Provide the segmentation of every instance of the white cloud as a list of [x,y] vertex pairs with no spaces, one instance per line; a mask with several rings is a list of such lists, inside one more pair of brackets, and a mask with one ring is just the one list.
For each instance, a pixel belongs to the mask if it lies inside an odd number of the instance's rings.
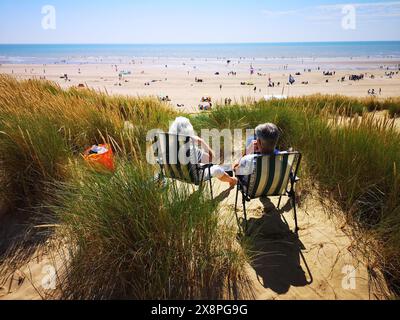
[[307,7],[293,10],[281,11],[276,11],[264,10],[263,13],[270,17],[297,16],[303,17],[309,20],[334,20],[342,17],[342,8],[349,5],[353,6],[356,10],[357,17],[362,19],[400,17],[400,1],[391,1],[389,2],[381,2],[359,3],[345,3],[329,5],[323,5],[311,7]]
[[302,10],[302,9],[298,10],[294,10],[282,11],[277,11],[263,10],[263,14],[270,16],[281,16],[297,14],[298,12]]
[[345,5],[349,5],[355,7],[358,17],[395,17],[400,16],[400,1],[394,1],[390,2],[385,2],[363,3],[353,3],[330,5],[320,6],[314,7],[319,11],[327,13],[325,14],[334,13],[332,14],[338,13],[340,14],[342,9]]

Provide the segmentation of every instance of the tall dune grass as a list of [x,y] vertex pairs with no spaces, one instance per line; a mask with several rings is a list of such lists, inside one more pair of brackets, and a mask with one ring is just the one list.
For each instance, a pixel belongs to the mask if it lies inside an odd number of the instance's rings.
[[69,250],[65,264],[67,268],[60,278],[62,283],[62,299],[201,299],[242,298],[248,291],[244,267],[246,257],[243,251],[236,242],[234,229],[220,223],[219,211],[215,202],[209,200],[204,192],[194,192],[184,186],[168,185],[160,185],[154,178],[153,172],[144,163],[131,161],[127,163],[120,163],[117,172],[113,175],[106,175],[89,172],[80,168],[75,180],[63,185],[59,194],[59,205],[53,207],[64,226],[59,237],[69,244]]
[[361,115],[367,112],[382,111],[386,110],[392,118],[396,116],[395,110],[400,111],[400,97],[381,98],[374,96],[362,98],[355,98],[338,95],[323,95],[317,94],[315,95],[308,96],[301,98],[292,98],[291,103],[298,102],[302,104],[306,103],[319,109],[324,110],[330,109],[333,114],[338,114],[350,116],[357,114]]
[[[250,293],[244,272],[246,256],[242,248],[237,244],[235,230],[220,221],[218,206],[203,195],[208,193],[195,192],[179,185],[161,185],[154,180],[154,174],[142,155],[145,148],[147,129],[165,128],[176,113],[166,105],[151,98],[112,97],[89,90],[72,89],[65,91],[53,83],[40,81],[19,81],[0,75],[0,182],[2,186],[0,198],[7,196],[8,202],[13,204],[8,213],[12,215],[16,212],[26,213],[26,224],[36,223],[54,226],[39,228],[40,232],[51,237],[65,255],[58,274],[60,282],[55,298],[72,299],[169,299],[186,298],[196,299],[245,298]],[[116,156],[117,172],[108,174],[94,172],[86,167],[80,155],[88,146],[104,141],[111,142]],[[13,270],[20,267],[27,255],[26,244],[33,245],[30,232],[28,241],[13,243],[5,257],[0,252],[0,285]],[[11,242],[15,242],[17,237],[12,237]]]
[[[7,195],[7,200],[15,205],[25,198],[25,203],[33,204],[38,195],[43,182],[62,179],[64,168],[69,156],[74,155],[78,156],[86,148],[96,143],[100,143],[107,139],[116,146],[121,146],[124,152],[132,155],[136,153],[138,146],[131,143],[133,135],[136,141],[142,141],[140,148],[145,149],[145,135],[148,129],[159,127],[166,127],[174,112],[168,106],[150,98],[134,99],[121,96],[113,97],[87,89],[71,89],[65,92],[57,85],[50,82],[30,80],[19,82],[10,77],[0,75],[0,162],[6,170],[5,177],[0,177],[6,186],[0,192]],[[130,131],[125,129],[128,120]]]
[[[25,81],[17,81],[12,77],[0,75],[0,202],[3,206],[0,210],[3,219],[7,219],[17,225],[10,225],[10,229],[16,232],[2,239],[0,249],[0,263],[7,258],[8,253],[17,255],[12,264],[23,263],[35,246],[40,245],[44,239],[42,229],[32,228],[37,224],[42,223],[43,217],[49,211],[46,206],[52,199],[56,190],[54,182],[68,181],[71,177],[70,161],[80,157],[84,150],[91,145],[105,140],[114,146],[116,154],[122,153],[127,156],[132,157],[145,146],[145,141],[142,137],[150,127],[167,126],[169,120],[175,113],[168,106],[150,98],[131,98],[120,96],[113,97],[90,90],[72,89],[65,91],[53,82],[31,80]],[[129,121],[128,131],[126,121]]]
[[45,184],[49,181],[62,179],[65,174],[64,166],[68,160],[69,152],[67,145],[53,124],[49,119],[27,114],[16,115],[8,114],[2,114],[0,119],[0,164],[4,171],[2,191],[6,194],[6,199],[20,207],[34,206],[44,195]]

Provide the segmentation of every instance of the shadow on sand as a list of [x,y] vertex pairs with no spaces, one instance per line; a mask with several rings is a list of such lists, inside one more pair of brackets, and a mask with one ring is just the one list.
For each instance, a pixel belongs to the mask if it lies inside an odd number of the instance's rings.
[[0,285],[10,277],[12,276],[15,271],[32,259],[33,254],[42,246],[46,243],[52,233],[52,231],[47,228],[39,228],[36,227],[47,223],[54,220],[48,220],[47,215],[37,213],[36,216],[31,212],[20,210],[14,210],[16,211],[4,213],[0,215]]
[[[291,211],[291,206],[289,202],[279,211],[270,200],[266,198],[261,200],[264,206],[264,215],[260,218],[249,218],[247,236],[249,237],[250,249],[255,255],[252,262],[252,266],[256,272],[259,281],[265,288],[269,288],[278,294],[284,294],[289,291],[291,286],[300,287],[305,286],[313,282],[312,276],[303,254],[300,250],[305,249],[303,245],[296,234],[290,230],[289,226],[282,213]],[[308,279],[301,265],[302,260],[308,274]]]

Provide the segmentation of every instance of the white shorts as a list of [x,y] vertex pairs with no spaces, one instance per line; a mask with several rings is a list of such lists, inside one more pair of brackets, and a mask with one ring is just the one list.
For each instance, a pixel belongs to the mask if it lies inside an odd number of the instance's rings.
[[220,177],[224,176],[225,172],[224,168],[218,165],[213,165],[210,169],[210,171],[207,167],[205,170],[204,176],[204,180],[209,180],[210,178],[210,172],[211,174],[211,178],[222,178]]

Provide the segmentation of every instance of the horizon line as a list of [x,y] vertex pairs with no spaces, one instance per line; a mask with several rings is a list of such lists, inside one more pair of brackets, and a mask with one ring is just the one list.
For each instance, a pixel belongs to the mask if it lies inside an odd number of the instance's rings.
[[28,43],[30,42],[22,43],[0,43],[0,45],[214,45],[224,45],[247,44],[296,44],[303,43],[301,44],[322,43],[360,43],[383,42],[400,42],[400,38],[399,40],[354,40],[316,41],[289,41],[269,42],[265,41],[247,42],[168,42],[130,43],[82,43],[75,43],[69,42],[61,43]]

